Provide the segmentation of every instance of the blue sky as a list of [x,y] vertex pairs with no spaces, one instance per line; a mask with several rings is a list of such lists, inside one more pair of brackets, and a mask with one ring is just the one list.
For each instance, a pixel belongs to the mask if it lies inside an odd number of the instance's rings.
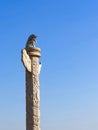
[[40,77],[41,103],[41,129],[44,130],[94,130],[98,130],[98,1],[96,0],[73,0],[35,0],[37,1],[29,0],[14,1],[10,0],[1,0],[0,3],[0,54],[1,65],[0,63],[0,85],[1,83],[0,92],[0,130],[19,130],[25,130],[25,70],[21,62],[21,51],[24,47],[27,39],[30,34],[35,33],[38,37],[38,42],[37,46],[41,48],[41,52],[42,56],[40,60],[42,63],[42,69]]

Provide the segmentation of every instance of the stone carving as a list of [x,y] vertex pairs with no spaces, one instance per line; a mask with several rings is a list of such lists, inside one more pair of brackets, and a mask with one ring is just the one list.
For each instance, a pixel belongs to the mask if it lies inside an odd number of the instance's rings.
[[35,35],[31,35],[28,39],[26,44],[26,48],[22,50],[22,61],[24,65],[24,66],[26,69],[26,130],[40,130],[40,95],[39,76],[41,68],[41,63],[39,63],[40,51],[40,49],[36,48],[36,37]]
[[33,34],[31,35],[30,35],[28,39],[26,44],[26,48],[31,47],[33,47],[34,48],[36,44],[36,38],[37,36]]
[[25,68],[30,72],[31,72],[31,60],[28,54],[27,53],[26,49],[23,49],[22,52],[22,61]]
[[[26,91],[27,89],[26,94],[27,92],[26,97],[26,101],[28,102],[27,113],[27,130],[40,130],[40,126],[39,128],[40,124],[40,102],[39,87],[39,68],[38,57],[34,57],[32,58],[31,59],[31,72],[33,73],[31,73],[27,71],[26,72],[27,77],[26,80],[26,84],[27,82],[26,87]],[[29,105],[30,103],[30,107]]]
[[[26,49],[23,49],[22,52],[22,59],[21,59],[25,68],[30,72],[31,72],[31,60],[28,54],[27,53]],[[38,67],[38,74],[40,74],[41,69],[42,65],[41,62],[39,62]]]

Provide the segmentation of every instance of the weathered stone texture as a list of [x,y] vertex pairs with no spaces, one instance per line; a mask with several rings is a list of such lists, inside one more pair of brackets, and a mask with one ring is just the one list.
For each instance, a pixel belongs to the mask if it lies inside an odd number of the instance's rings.
[[38,57],[31,57],[31,73],[26,70],[26,130],[40,130],[40,102],[39,87],[39,64]]
[[26,130],[40,130],[40,97],[39,80],[39,75],[41,67],[41,64],[39,64],[39,57],[41,56],[40,53],[40,48],[38,48],[35,46],[36,42],[36,37],[33,33],[33,35],[30,35],[26,44],[26,48],[22,50],[22,61],[24,66],[26,70]]

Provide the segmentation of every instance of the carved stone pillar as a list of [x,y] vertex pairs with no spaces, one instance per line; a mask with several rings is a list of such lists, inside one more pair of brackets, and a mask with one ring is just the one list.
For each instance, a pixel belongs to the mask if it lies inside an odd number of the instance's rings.
[[27,46],[26,48],[22,50],[22,60],[24,65],[26,69],[26,130],[40,130],[40,97],[39,80],[40,66],[39,62],[40,54],[40,48],[38,48],[31,46]]

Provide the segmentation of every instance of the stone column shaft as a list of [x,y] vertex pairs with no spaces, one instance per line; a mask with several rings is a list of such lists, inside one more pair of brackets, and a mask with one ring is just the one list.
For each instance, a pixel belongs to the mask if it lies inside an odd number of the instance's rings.
[[24,66],[26,70],[26,130],[40,130],[40,99],[39,90],[40,92],[39,85],[39,75],[41,67],[41,64],[39,64],[40,52],[40,48],[37,48],[36,45],[36,38],[37,36],[33,34],[31,35],[30,35],[28,39],[26,45],[26,49],[25,47],[22,51],[22,61]]
[[38,50],[34,49],[31,51],[32,50],[28,51],[29,56],[30,54],[31,62],[31,72],[28,72],[26,69],[26,130],[40,130],[40,99],[39,90],[40,92],[39,87],[39,55],[36,55],[40,53],[36,52],[38,53],[34,53]]

